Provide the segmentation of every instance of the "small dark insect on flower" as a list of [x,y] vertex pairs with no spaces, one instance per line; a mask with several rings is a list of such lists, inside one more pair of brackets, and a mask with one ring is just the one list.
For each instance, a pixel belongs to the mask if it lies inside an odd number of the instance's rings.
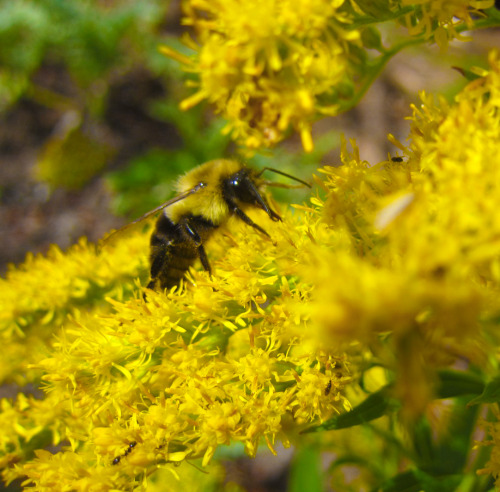
[[329,395],[330,391],[331,391],[332,383],[331,378],[328,382],[328,383],[325,389],[325,396]]
[[129,446],[125,452],[124,456],[127,456],[133,449],[137,444],[135,441],[129,444]]
[[137,443],[138,442],[135,441],[131,442],[126,450],[123,455],[114,458],[111,465],[116,465],[119,463],[120,463],[122,457],[126,457],[134,448],[137,444]]

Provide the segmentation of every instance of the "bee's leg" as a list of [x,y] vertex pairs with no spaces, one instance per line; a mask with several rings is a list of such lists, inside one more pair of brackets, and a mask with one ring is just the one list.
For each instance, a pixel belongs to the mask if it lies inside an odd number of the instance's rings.
[[268,202],[267,199],[259,194],[260,198],[260,200],[259,201],[265,205],[265,207],[261,207],[268,215],[273,221],[282,221],[282,218],[270,207]]
[[275,212],[270,208],[269,207],[270,212],[269,217],[274,221],[282,221],[282,218]]
[[249,225],[263,234],[268,237],[270,237],[268,233],[261,227],[252,221],[236,204],[232,203],[230,203],[232,213],[236,215],[247,224]]
[[212,275],[211,268],[200,236],[196,230],[187,220],[184,224],[184,228],[186,232],[190,238],[193,242],[197,249],[197,252],[203,267],[209,274],[211,277]]
[[156,279],[163,266],[166,256],[166,247],[162,251],[155,256],[153,261],[151,265],[150,274],[151,279],[146,288],[153,289],[157,280]]
[[211,268],[204,248],[201,244],[198,247],[198,252],[200,260],[204,269],[204,270],[208,272],[209,276],[212,276]]
[[156,282],[158,276],[162,270],[164,265],[167,258],[167,253],[168,241],[167,241],[156,233],[154,233],[151,238],[151,247],[152,251],[151,258],[150,277],[151,279],[147,286],[150,289],[154,289]]

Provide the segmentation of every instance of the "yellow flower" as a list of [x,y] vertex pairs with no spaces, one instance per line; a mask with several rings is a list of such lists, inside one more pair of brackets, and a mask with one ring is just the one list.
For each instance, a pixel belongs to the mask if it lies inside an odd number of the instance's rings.
[[411,35],[417,35],[423,32],[426,37],[434,36],[436,43],[442,48],[446,47],[450,39],[457,38],[461,38],[456,29],[458,25],[465,24],[470,28],[474,22],[472,16],[482,16],[481,10],[490,8],[494,5],[494,1],[490,0],[422,0],[415,1],[409,0],[404,0],[400,3],[404,6],[416,6],[416,10],[407,16],[407,25]]
[[[310,361],[305,359],[303,365],[303,370],[297,378],[298,382],[290,406],[293,411],[294,417],[300,422],[302,421],[307,422],[319,418],[323,420],[334,412],[340,413],[340,409],[346,410],[349,409],[349,405],[341,396],[341,391],[346,383],[350,382],[349,378],[343,378],[342,372],[339,368],[335,375],[324,373],[322,371],[321,365],[310,365]],[[342,401],[339,406],[337,401]]]
[[110,491],[118,489],[125,490],[133,485],[131,481],[123,476],[119,476],[116,470],[109,466],[90,466],[89,456],[81,453],[76,453],[68,450],[54,454],[44,450],[37,450],[35,459],[24,467],[23,471],[31,482],[35,484],[38,490],[64,491],[70,489],[76,491],[91,491],[95,492],[102,491]]
[[[184,1],[185,23],[195,28],[201,45],[195,58],[186,61],[188,70],[198,72],[200,77],[198,91],[182,103],[181,107],[186,109],[205,99],[212,103],[229,121],[226,131],[250,149],[272,145],[281,140],[289,127],[299,131],[305,151],[312,151],[311,125],[318,114],[335,114],[337,107],[335,85],[349,80],[350,46],[359,44],[359,31],[348,30],[350,18],[343,10],[344,0],[278,0],[241,3],[235,0],[219,0],[212,2],[201,0]],[[170,56],[177,56],[165,47],[162,52]]]
[[[275,439],[289,442],[282,428],[282,419],[297,413],[298,395],[304,395],[297,423],[305,423],[328,417],[337,405],[348,378],[341,384],[332,384],[328,396],[324,392],[330,378],[327,358],[318,352],[318,357],[295,355],[293,348],[301,339],[286,330],[304,322],[296,318],[297,308],[303,301],[296,287],[296,274],[302,247],[311,241],[301,230],[301,217],[285,213],[285,224],[265,223],[273,240],[264,240],[237,222],[212,250],[220,259],[212,262],[215,274],[209,279],[205,272],[190,271],[195,285],[165,293],[148,291],[147,302],[142,296],[123,302],[109,299],[109,305],[87,311],[74,310],[52,343],[52,349],[31,366],[42,376],[48,393],[45,400],[27,402],[23,411],[28,416],[8,440],[50,430],[53,443],[68,439],[72,448],[64,459],[52,459],[42,453],[37,459],[15,469],[18,475],[24,474],[36,484],[51,483],[61,466],[68,467],[64,479],[69,488],[99,487],[104,480],[117,489],[138,484],[130,478],[155,470],[159,465],[199,458],[207,466],[219,446],[241,441],[250,455],[255,455],[262,438],[273,452]],[[321,379],[318,397],[307,403],[308,384],[317,385],[304,376],[298,394],[291,366],[300,372],[303,364],[312,364]],[[45,420],[41,418],[38,408],[45,409]],[[85,468],[93,471],[86,476]]]
[[270,384],[275,359],[269,356],[268,352],[261,349],[254,349],[247,355],[238,361],[234,361],[233,364],[237,369],[237,373],[242,381],[247,385],[252,393],[257,393],[262,387],[262,389]]
[[[500,66],[497,51],[490,54],[491,69],[487,75],[470,83],[459,95],[453,105],[422,95],[422,107],[415,106],[409,148],[400,145],[406,155],[401,162],[389,160],[374,166],[361,162],[356,151],[350,154],[343,152],[344,167],[324,169],[328,199],[318,203],[328,223],[349,240],[349,248],[332,250],[318,241],[307,262],[303,264],[302,276],[310,282],[315,282],[313,320],[318,328],[309,333],[327,345],[362,340],[386,355],[385,341],[379,346],[382,335],[387,336],[397,354],[392,362],[401,378],[395,390],[415,415],[420,414],[431,396],[432,366],[448,365],[459,355],[480,365],[485,365],[489,338],[494,336],[495,326],[483,321],[498,316],[500,233],[500,169],[494,157],[499,144]],[[379,219],[392,206],[391,214]]]
[[[193,269],[184,285],[167,292],[148,292],[145,300],[137,285],[135,298],[103,302],[98,296],[83,297],[90,309],[76,309],[69,286],[53,301],[62,325],[43,354],[35,354],[30,366],[44,386],[45,398],[19,397],[16,402],[2,401],[0,420],[12,423],[2,439],[3,463],[17,465],[4,471],[4,478],[26,477],[27,483],[53,490],[130,490],[147,486],[146,478],[162,467],[198,459],[207,467],[219,447],[240,442],[251,457],[263,441],[273,453],[276,440],[286,445],[306,424],[321,423],[355,403],[363,369],[372,366],[383,367],[387,381],[394,381],[391,397],[402,402],[402,416],[411,419],[421,416],[433,397],[435,370],[466,359],[479,368],[499,363],[491,341],[496,339],[500,304],[500,169],[494,155],[500,143],[500,62],[495,51],[490,56],[491,70],[468,86],[451,105],[423,96],[423,106],[414,109],[409,147],[397,143],[404,157],[371,165],[360,160],[357,150],[342,153],[343,166],[322,168],[324,199],[319,194],[293,212],[284,209],[282,223],[274,223],[261,212],[254,217],[270,233],[270,240],[237,221],[209,248],[214,275]],[[34,460],[25,454],[26,443],[41,441],[42,447],[67,441],[71,444],[53,455],[39,449]],[[71,251],[51,261],[52,270],[76,263]],[[34,273],[30,280],[34,288],[53,282],[48,269],[44,277]],[[115,259],[117,252],[85,257],[90,265]],[[83,280],[78,286],[92,283],[90,272],[81,264]],[[124,240],[120,247],[126,252],[138,239]],[[19,337],[19,331],[5,329],[6,339]],[[492,459],[491,473],[498,469]],[[133,289],[131,281],[122,290]]]
[[20,385],[35,378],[34,372],[28,368],[29,363],[39,359],[56,327],[60,326],[68,313],[76,313],[81,306],[91,307],[99,305],[98,309],[102,311],[102,300],[104,296],[120,299],[130,296],[134,287],[131,281],[141,274],[146,273],[147,251],[147,237],[138,233],[130,235],[126,240],[110,244],[102,250],[82,239],[65,253],[55,246],[50,249],[46,257],[28,255],[24,264],[16,268],[11,266],[5,279],[0,279],[0,336],[4,342],[9,344],[8,355],[9,360],[4,363],[0,372],[1,380],[5,381],[14,378]]
[[311,128],[314,121],[325,116],[332,116],[353,106],[366,91],[386,62],[388,54],[399,51],[406,43],[412,44],[412,39],[384,47],[376,25],[390,19],[406,25],[410,35],[424,41],[431,38],[444,50],[450,39],[459,38],[465,24],[469,30],[475,25],[473,19],[485,17],[483,10],[493,6],[495,0],[428,0],[396,2],[392,0],[347,2],[343,0],[278,0],[243,2],[235,0],[184,0],[185,24],[192,27],[197,41],[186,38],[186,43],[195,53],[190,57],[180,54],[165,46],[160,49],[164,54],[182,62],[186,71],[198,75],[188,83],[197,90],[180,104],[186,110],[206,99],[229,122],[223,131],[231,134],[250,153],[255,149],[274,146],[292,129],[299,134],[306,153],[314,150]]

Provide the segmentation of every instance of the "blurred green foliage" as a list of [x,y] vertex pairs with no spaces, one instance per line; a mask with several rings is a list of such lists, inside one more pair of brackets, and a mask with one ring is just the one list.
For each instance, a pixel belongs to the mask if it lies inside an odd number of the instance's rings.
[[[169,3],[159,0],[100,2],[96,0],[74,0],[70,2],[62,0],[17,1],[1,0],[0,5],[0,64],[3,83],[0,90],[0,109],[5,110],[29,90],[36,91],[32,78],[43,63],[60,64],[67,70],[76,86],[81,90],[88,89],[100,79],[110,79],[118,69],[124,69],[139,61],[150,68],[159,66],[145,55],[156,52],[148,50],[158,39],[158,32]],[[85,103],[99,94],[95,91],[84,92]],[[172,65],[165,61],[164,67]]]
[[[159,53],[158,46],[168,43],[180,52],[188,49],[179,42],[178,33],[169,33],[169,22],[179,26],[180,19],[169,20],[169,2],[164,0],[144,0],[140,2],[85,0],[26,0],[18,1],[0,0],[0,118],[26,99],[57,112],[58,124],[39,152],[35,175],[52,189],[60,187],[73,190],[84,187],[94,176],[103,176],[113,193],[113,211],[118,214],[137,217],[173,196],[173,184],[179,175],[207,160],[236,156],[228,135],[222,131],[225,123],[209,114],[202,104],[184,113],[177,105],[188,93],[183,81],[188,75],[182,72],[179,64]],[[133,92],[135,79],[127,76],[139,72],[161,84],[161,90],[156,93],[145,92],[141,107],[150,118],[165,127],[165,145],[137,145],[137,151],[124,155],[109,129],[110,123],[105,120],[110,109],[110,96],[114,87],[127,83]],[[338,136],[330,133],[317,141],[315,151],[308,156],[283,147],[246,159],[255,167],[275,167],[299,177],[310,176],[310,164],[316,167],[325,153],[338,143]],[[301,201],[301,191],[278,189],[275,196],[284,201]],[[172,133],[177,137],[172,149],[169,145]],[[117,113],[111,116],[120,120],[122,115]],[[268,175],[269,180],[283,181]]]
[[58,132],[46,144],[39,158],[36,173],[37,178],[48,183],[53,189],[60,186],[70,189],[78,189],[82,187],[107,164],[114,153],[113,149],[100,135],[90,133],[84,124],[75,112],[68,112]]
[[26,99],[55,112],[59,121],[52,134],[44,144],[35,171],[36,177],[44,181],[52,188],[79,189],[113,162],[112,157],[117,153],[116,142],[105,126],[106,111],[110,111],[109,96],[114,86],[119,86],[131,73],[139,72],[152,79],[161,81],[163,93],[170,92],[175,97],[175,86],[182,90],[181,75],[176,64],[157,52],[158,46],[166,40],[168,0],[145,0],[138,2],[120,0],[104,2],[97,0],[32,0],[18,1],[0,0],[0,117],[16,110],[16,106]]

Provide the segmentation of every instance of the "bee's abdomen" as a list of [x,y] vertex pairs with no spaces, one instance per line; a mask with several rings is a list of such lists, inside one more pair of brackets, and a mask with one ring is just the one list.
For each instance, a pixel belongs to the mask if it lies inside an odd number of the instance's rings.
[[168,289],[178,284],[190,267],[200,256],[200,249],[203,244],[217,227],[205,218],[198,216],[185,216],[176,224],[163,214],[158,220],[150,241],[151,279],[148,287],[153,288],[159,285],[163,289]]

